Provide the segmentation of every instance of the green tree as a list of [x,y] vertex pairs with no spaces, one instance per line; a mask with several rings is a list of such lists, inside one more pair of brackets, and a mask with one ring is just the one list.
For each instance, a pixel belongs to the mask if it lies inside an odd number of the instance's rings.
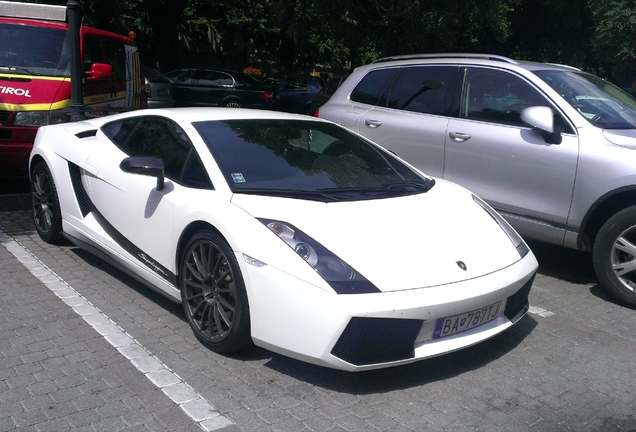
[[589,0],[589,6],[594,22],[594,30],[591,42],[595,56],[599,63],[599,72],[615,82],[624,86],[629,86],[636,77],[636,0]]

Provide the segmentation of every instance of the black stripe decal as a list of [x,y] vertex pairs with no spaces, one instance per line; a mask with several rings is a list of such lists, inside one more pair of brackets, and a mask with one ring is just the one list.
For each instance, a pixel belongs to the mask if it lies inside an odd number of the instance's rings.
[[125,250],[133,256],[140,262],[150,269],[156,274],[164,279],[176,287],[177,285],[177,276],[139,248],[129,240],[112,225],[107,220],[97,209],[93,202],[87,197],[89,207],[94,216],[99,224],[110,237]]

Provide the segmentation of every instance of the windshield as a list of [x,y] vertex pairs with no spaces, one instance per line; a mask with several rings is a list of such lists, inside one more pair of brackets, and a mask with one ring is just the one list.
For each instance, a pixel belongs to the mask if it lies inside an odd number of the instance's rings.
[[0,73],[16,73],[62,77],[67,77],[70,73],[70,62],[67,36],[68,32],[62,29],[23,25],[0,23]]
[[426,192],[433,184],[433,180],[419,175],[396,158],[343,128],[330,123],[300,120],[246,120],[236,120],[199,122],[194,124],[218,163],[233,192],[277,196],[324,201],[339,201],[382,198]]
[[608,82],[596,76],[578,71],[544,70],[533,72],[548,84],[595,126],[606,129],[636,129],[636,100],[619,88]]

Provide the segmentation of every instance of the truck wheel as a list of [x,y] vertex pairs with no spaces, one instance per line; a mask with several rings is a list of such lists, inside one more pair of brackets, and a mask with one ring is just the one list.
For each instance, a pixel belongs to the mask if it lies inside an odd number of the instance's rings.
[[601,285],[618,300],[631,307],[636,308],[636,206],[631,206],[617,213],[607,220],[599,232],[593,248],[593,261],[596,273]]

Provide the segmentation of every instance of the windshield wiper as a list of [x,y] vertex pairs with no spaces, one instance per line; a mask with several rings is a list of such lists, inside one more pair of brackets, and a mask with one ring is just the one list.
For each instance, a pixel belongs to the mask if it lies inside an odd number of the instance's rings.
[[385,190],[391,190],[414,191],[422,191],[426,192],[432,188],[435,183],[434,179],[425,178],[427,179],[407,180],[403,180],[387,182],[382,184],[381,188]]
[[365,196],[388,195],[410,194],[426,192],[434,186],[435,182],[433,179],[420,179],[416,180],[402,180],[386,182],[378,186],[359,186],[334,188],[316,189],[320,192],[333,194],[336,193],[354,193]]
[[287,189],[271,189],[249,188],[238,188],[233,192],[239,193],[269,196],[288,197],[292,198],[305,199],[326,202],[344,201],[349,200],[353,197],[345,193],[339,193],[340,189],[329,190],[331,191],[315,190]]
[[0,65],[0,69],[4,69],[8,70],[12,72],[18,72],[36,76],[41,76],[41,74],[32,71],[27,68],[15,66],[7,65]]

